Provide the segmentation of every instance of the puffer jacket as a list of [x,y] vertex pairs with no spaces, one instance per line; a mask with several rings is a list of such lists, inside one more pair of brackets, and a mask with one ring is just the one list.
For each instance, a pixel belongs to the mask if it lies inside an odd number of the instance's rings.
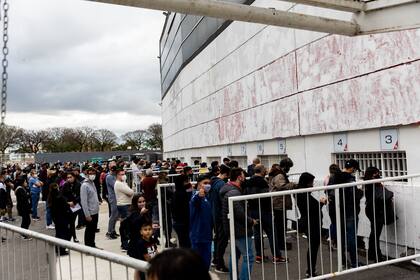
[[[245,201],[236,201],[233,206],[234,210],[234,215],[235,237],[238,238],[251,237],[253,232],[252,230],[253,224],[253,220],[250,216],[245,217],[245,205]],[[220,194],[222,202],[222,217],[223,225],[226,235],[230,236],[229,224],[228,213],[229,215],[228,202],[228,198],[242,195],[240,189],[229,182],[222,187],[220,191]],[[245,222],[245,218],[246,218],[246,223]]]
[[[288,180],[288,176],[282,171],[280,171],[280,173],[270,178],[269,179],[270,192],[284,191],[294,189],[298,186],[296,184],[291,182]],[[285,210],[291,209],[291,199],[289,195],[285,200],[285,196],[276,196],[274,197],[273,198],[273,206],[274,210],[280,210],[287,209]]]

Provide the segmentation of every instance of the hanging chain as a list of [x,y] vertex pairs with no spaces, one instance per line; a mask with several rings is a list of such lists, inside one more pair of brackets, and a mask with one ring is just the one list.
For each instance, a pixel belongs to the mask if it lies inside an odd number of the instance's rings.
[[8,30],[9,16],[8,18],[9,5],[8,0],[4,0],[3,5],[3,46],[2,51],[3,55],[2,64],[3,69],[2,76],[1,100],[1,121],[0,126],[1,128],[4,124],[6,113],[7,91],[8,74],[7,70],[8,66],[8,61],[7,57],[9,53],[8,44],[9,37],[8,36]]

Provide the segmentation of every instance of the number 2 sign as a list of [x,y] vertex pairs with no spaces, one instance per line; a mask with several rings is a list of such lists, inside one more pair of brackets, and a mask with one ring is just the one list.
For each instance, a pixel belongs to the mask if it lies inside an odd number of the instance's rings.
[[384,129],[380,131],[381,145],[381,149],[384,150],[397,150],[398,148],[399,143],[398,140],[398,130],[396,129]]

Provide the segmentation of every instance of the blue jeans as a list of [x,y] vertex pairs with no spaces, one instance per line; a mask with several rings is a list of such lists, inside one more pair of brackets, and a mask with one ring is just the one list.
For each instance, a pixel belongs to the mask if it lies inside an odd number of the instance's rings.
[[210,269],[211,257],[211,248],[212,242],[196,242],[198,243],[192,242],[192,244],[191,248],[201,256],[208,270]]
[[357,267],[357,256],[356,258],[357,250],[356,246],[357,232],[357,224],[356,226],[357,221],[352,217],[347,217],[344,223],[344,221],[341,222],[342,226],[341,230],[343,254],[342,258],[343,262],[343,265],[345,265],[347,251],[349,253],[350,257],[351,266],[354,268]]
[[130,205],[120,205],[122,206],[117,206],[118,211],[119,215],[122,219],[124,219],[128,217],[128,212]]
[[48,226],[52,224],[53,222],[52,220],[51,209],[52,208],[48,207],[48,203],[46,201],[46,225]]
[[40,196],[40,193],[31,192],[32,211],[32,218],[37,218],[38,216],[37,209]]
[[[252,239],[248,237],[244,237],[240,238],[237,238],[235,243],[236,249],[236,254],[237,272],[238,270],[238,265],[239,259],[242,254],[242,263],[241,270],[239,274],[239,280],[248,280],[250,279],[250,275],[252,272],[253,265],[254,261],[254,257],[252,245]],[[229,269],[232,273],[232,255],[231,255],[229,263]],[[232,274],[230,274],[230,279],[232,279]]]

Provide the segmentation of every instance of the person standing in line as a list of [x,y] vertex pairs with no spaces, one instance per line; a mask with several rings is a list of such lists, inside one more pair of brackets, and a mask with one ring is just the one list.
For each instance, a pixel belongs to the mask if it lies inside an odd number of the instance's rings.
[[[289,260],[283,256],[285,254],[286,247],[285,234],[287,222],[286,219],[286,211],[292,209],[292,203],[290,195],[284,196],[279,196],[273,197],[274,218],[275,228],[275,236],[274,240],[276,240],[278,244],[277,246],[281,251],[282,256],[279,257],[277,263],[287,263]],[[293,162],[290,158],[282,159],[279,165],[276,165],[270,170],[269,177],[270,192],[279,192],[296,188],[296,184],[289,181],[287,174],[293,166]]]
[[106,237],[111,240],[116,239],[120,236],[116,233],[115,228],[115,226],[118,219],[118,211],[116,197],[114,188],[116,180],[116,173],[117,169],[115,161],[111,161],[109,164],[109,172],[105,179],[107,187],[108,193],[108,202],[110,206],[111,210],[111,214],[109,218],[108,226],[108,230],[106,234]]
[[212,230],[212,207],[208,195],[211,188],[210,181],[210,177],[206,175],[201,175],[197,180],[197,191],[193,194],[189,204],[190,210],[190,237],[192,246],[191,248],[197,252],[203,259],[208,269],[210,268],[211,258]]
[[41,220],[40,219],[40,218],[37,211],[39,201],[41,192],[41,188],[42,188],[44,184],[39,180],[35,170],[36,169],[32,169],[30,173],[29,182],[29,188],[31,193],[32,213],[32,220],[37,221]]
[[[375,184],[371,184],[365,185],[366,209],[365,207],[366,215],[370,222],[370,229],[368,252],[368,259],[377,262],[385,261],[388,258],[381,252],[380,243],[380,237],[386,221],[387,213],[387,208],[386,206],[388,201],[392,201],[393,193],[384,187],[382,183],[377,183]],[[380,170],[375,167],[368,167],[365,172],[363,180],[369,180],[380,179]]]
[[[254,228],[254,240],[256,252],[256,263],[261,263],[266,259],[263,246],[261,246],[261,243],[265,243],[261,240],[262,236],[262,231],[264,231],[267,235],[271,251],[273,257],[271,262],[277,263],[281,254],[279,248],[274,246],[275,242],[273,231],[273,227],[271,203],[271,198],[262,198],[260,199],[253,199],[248,202],[251,217],[259,222]],[[267,180],[265,179],[266,169],[262,164],[257,164],[253,169],[254,174],[248,182],[245,194],[254,194],[269,193],[269,186]]]
[[[129,209],[134,192],[128,185],[126,181],[127,179],[126,175],[124,170],[118,170],[116,174],[116,180],[114,188],[116,197],[117,205],[118,212],[121,219],[122,219],[121,223],[127,218]],[[121,249],[125,253],[128,249],[128,240],[125,235],[121,231],[121,224],[120,225]]]
[[5,180],[6,170],[1,170],[0,177],[0,222],[3,222],[5,218],[4,219],[4,215],[6,214],[7,196],[7,193]]
[[[330,201],[329,206],[330,213],[340,214],[341,228],[341,239],[343,251],[342,257],[343,265],[347,267],[347,251],[350,256],[350,264],[353,269],[363,264],[357,262],[357,247],[356,243],[357,239],[358,217],[360,210],[360,201],[363,196],[363,191],[354,186],[352,187],[343,188],[339,189],[339,198],[335,197],[335,195],[330,195],[329,198]],[[354,174],[355,172],[360,170],[358,161],[351,159],[346,161],[343,171],[336,173],[330,181],[329,184],[333,185],[347,183],[351,183],[356,181]],[[340,213],[335,213],[335,203],[336,199],[339,199],[340,205]],[[336,223],[336,219],[332,219],[332,223]]]
[[254,158],[253,161],[253,163],[247,167],[247,173],[249,177],[252,177],[255,173],[255,171],[254,170],[257,165],[261,164],[261,160],[258,158]]
[[[234,230],[235,240],[231,240],[231,242],[235,242],[236,254],[236,263],[238,264],[239,259],[242,255],[242,264],[239,276],[239,280],[250,280],[249,275],[251,275],[254,261],[254,256],[251,235],[252,237],[252,227],[256,225],[257,221],[246,215],[245,205],[245,201],[234,202],[233,208],[234,207],[233,215],[234,219]],[[240,196],[242,195],[242,190],[241,185],[244,184],[246,178],[242,168],[233,168],[230,172],[230,181],[221,188],[220,193],[222,198],[223,216],[223,221],[224,229],[230,237],[229,219],[228,218],[229,211],[228,202],[229,197]],[[229,265],[229,269],[232,273],[232,256],[231,254]]]
[[42,193],[42,197],[45,202],[46,200],[46,209],[45,213],[46,217],[46,229],[51,229],[51,230],[55,229],[55,225],[54,227],[51,211],[51,210],[48,203],[47,202],[49,195],[50,185],[53,184],[58,184],[60,178],[58,178],[57,174],[57,170],[55,166],[53,166],[47,170],[47,176],[44,187],[43,186]]
[[96,186],[95,187],[94,181],[96,177],[96,170],[90,167],[87,172],[88,176],[83,182],[81,188],[80,197],[82,208],[84,212],[86,222],[85,237],[84,235],[85,245],[88,246],[97,248],[95,243],[95,239],[96,231],[98,223],[99,203]]
[[[316,268],[317,260],[317,255],[319,250],[321,238],[322,216],[322,208],[327,202],[327,198],[323,195],[319,201],[312,196],[311,193],[299,193],[297,196],[296,202],[301,215],[299,221],[300,232],[305,233],[308,238],[307,265],[306,278],[315,277],[317,276]],[[299,179],[298,188],[313,188],[315,176],[306,172],[301,174]]]
[[[30,214],[31,210],[30,199],[28,195],[27,188],[28,185],[25,177],[21,176],[16,177],[16,178],[14,186],[15,186],[14,190],[16,198],[18,215],[22,217],[21,226],[21,228],[25,229],[29,229],[29,227],[31,223]],[[23,240],[30,240],[33,238],[27,237],[29,236],[22,235]]]
[[[49,187],[49,195],[47,200],[48,206],[51,212],[51,217],[54,222],[55,226],[56,233],[56,237],[65,240],[70,241],[71,237],[71,230],[70,226],[72,219],[72,213],[66,199],[63,196],[59,189],[59,185],[55,183],[51,183]],[[68,251],[62,247],[58,247],[59,249],[58,251],[60,256],[68,255]]]
[[159,221],[158,209],[157,188],[156,190],[158,179],[153,177],[153,172],[150,168],[145,171],[146,176],[142,179],[141,184],[141,188],[147,202],[150,203],[152,219],[153,223],[158,223]]
[[224,257],[225,251],[228,244],[229,234],[225,230],[223,225],[222,204],[222,200],[220,194],[220,190],[226,183],[230,175],[230,168],[224,164],[219,167],[220,171],[219,175],[211,178],[211,188],[209,194],[209,198],[211,202],[212,206],[212,212],[214,232],[215,233],[214,238],[215,245],[214,247],[213,264],[217,273],[228,273],[229,271],[225,264]]
[[180,176],[175,177],[175,188],[173,208],[172,212],[173,214],[173,227],[178,237],[180,247],[187,248],[191,248],[191,242],[189,236],[189,230],[190,226],[189,221],[190,217],[189,208],[189,202],[191,198],[192,194],[192,185],[190,179],[190,175],[192,175],[193,171],[191,167],[187,166],[188,167],[184,167],[183,171]]
[[[70,229],[72,238],[74,242],[79,243],[79,240],[77,238],[75,225],[76,219],[80,211],[82,211],[80,204],[80,186],[81,188],[80,182],[77,181],[75,175],[71,172],[66,173],[66,181],[60,191],[67,202],[70,208],[73,209],[71,215]],[[79,211],[75,209],[80,208]]]

